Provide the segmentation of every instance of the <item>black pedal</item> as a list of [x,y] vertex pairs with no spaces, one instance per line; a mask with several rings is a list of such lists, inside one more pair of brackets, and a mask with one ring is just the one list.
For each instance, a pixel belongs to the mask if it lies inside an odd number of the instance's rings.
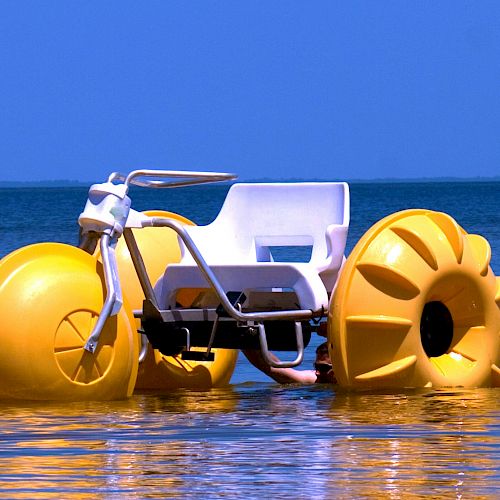
[[[226,295],[230,303],[235,307],[238,303],[242,304],[246,301],[246,296],[243,292],[239,291],[229,291]],[[217,315],[221,317],[229,317],[228,313],[225,310],[221,303],[216,310]]]
[[185,360],[207,362],[214,361],[215,357],[215,353],[211,352],[208,354],[204,351],[182,351],[181,356],[182,359]]

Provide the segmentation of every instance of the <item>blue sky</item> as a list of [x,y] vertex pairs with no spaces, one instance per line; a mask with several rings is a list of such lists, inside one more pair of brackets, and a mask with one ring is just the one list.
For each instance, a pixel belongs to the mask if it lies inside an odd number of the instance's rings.
[[52,179],[101,180],[111,171],[150,168],[232,171],[244,178],[283,178],[366,179],[390,177],[452,176],[467,177],[500,175],[500,1],[478,1],[246,1],[41,1],[1,0],[0,9],[0,181],[30,181]]

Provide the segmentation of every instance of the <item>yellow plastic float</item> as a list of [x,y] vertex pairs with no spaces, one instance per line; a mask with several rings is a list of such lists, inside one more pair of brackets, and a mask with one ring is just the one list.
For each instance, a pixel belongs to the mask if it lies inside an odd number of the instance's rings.
[[56,243],[42,243],[21,248],[0,260],[0,312],[1,318],[0,381],[0,399],[85,400],[120,399],[132,395],[137,375],[138,347],[131,311],[128,305],[124,304],[117,315],[109,318],[102,332],[97,351],[92,354],[84,350],[84,345],[102,308],[105,291],[101,264],[91,255],[75,247]]
[[[499,351],[497,362],[492,370],[492,387],[500,387],[500,353]],[[497,284],[495,298],[496,303],[498,308],[500,308],[500,277],[497,277],[496,280]]]
[[426,210],[408,210],[388,216],[373,226],[360,240],[345,263],[330,308],[328,322],[328,338],[336,375],[340,385],[351,388],[428,387],[478,387],[499,385],[500,319],[498,281],[489,267],[491,252],[488,242],[480,236],[467,233],[447,214]]
[[[166,356],[148,344],[146,356],[139,367],[136,389],[145,390],[159,390],[183,388],[203,389],[224,386],[228,384],[234,370],[239,351],[232,349],[214,349],[215,357],[213,361],[201,361],[184,360],[179,356]],[[151,227],[132,231],[150,279],[153,284],[162,276],[169,263],[180,262],[180,251],[176,233],[167,227]],[[133,309],[141,309],[144,295],[132,262],[131,257],[124,239],[120,239],[116,248],[118,269],[123,289]],[[175,213],[159,210],[148,210],[143,214],[153,217],[164,217],[173,219],[188,225],[194,225],[193,222]],[[186,306],[190,305],[200,291],[185,289],[178,294],[177,300]],[[135,325],[140,328],[140,320]]]

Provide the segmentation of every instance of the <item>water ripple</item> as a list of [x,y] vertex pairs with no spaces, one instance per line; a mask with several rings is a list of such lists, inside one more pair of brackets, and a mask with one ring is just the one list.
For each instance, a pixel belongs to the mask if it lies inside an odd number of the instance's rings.
[[167,395],[142,394],[121,402],[3,404],[0,408],[2,435],[0,450],[0,489],[9,498],[60,497],[72,498],[119,497],[260,497],[264,494],[278,497],[317,498],[393,498],[435,496],[493,498],[499,494],[499,458],[498,389],[360,394],[334,393],[330,387],[280,387],[273,384],[242,384],[226,389],[206,392],[177,391]]

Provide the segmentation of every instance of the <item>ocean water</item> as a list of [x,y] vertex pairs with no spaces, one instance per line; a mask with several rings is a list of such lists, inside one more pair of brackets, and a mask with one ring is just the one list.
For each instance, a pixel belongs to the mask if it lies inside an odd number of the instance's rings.
[[[110,498],[191,497],[364,498],[498,498],[500,494],[500,450],[499,389],[386,391],[366,393],[347,393],[329,386],[279,386],[260,373],[241,356],[228,388],[205,391],[178,390],[165,394],[135,394],[129,401],[60,403],[0,402],[0,496],[7,498]],[[491,267],[500,276],[500,182],[429,182],[425,183],[355,183],[351,185],[351,221],[347,252],[374,222],[395,211],[410,208],[427,208],[451,214],[466,231],[483,235],[492,245]],[[42,241],[58,241],[76,245],[78,236],[77,218],[85,204],[87,188],[0,188],[0,257],[26,244]],[[214,185],[170,190],[134,189],[131,194],[134,209],[163,209],[177,212],[202,225],[215,218],[228,187]],[[303,367],[310,368],[319,338],[312,339]]]

